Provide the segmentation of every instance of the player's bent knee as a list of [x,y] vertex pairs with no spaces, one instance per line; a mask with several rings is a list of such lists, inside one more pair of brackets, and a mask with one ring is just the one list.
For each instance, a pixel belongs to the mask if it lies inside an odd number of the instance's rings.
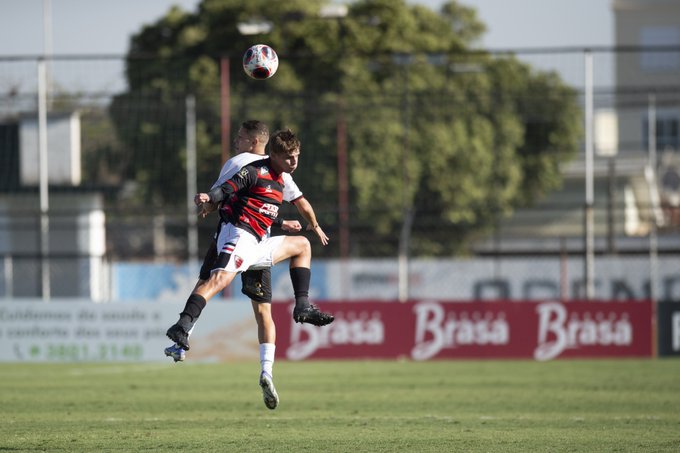
[[302,236],[296,236],[294,246],[296,252],[298,252],[294,254],[298,255],[311,253],[311,243],[306,237]]
[[228,286],[231,282],[233,280],[234,274],[223,270],[213,270],[210,276],[209,280],[210,284],[216,287],[220,287],[222,288]]

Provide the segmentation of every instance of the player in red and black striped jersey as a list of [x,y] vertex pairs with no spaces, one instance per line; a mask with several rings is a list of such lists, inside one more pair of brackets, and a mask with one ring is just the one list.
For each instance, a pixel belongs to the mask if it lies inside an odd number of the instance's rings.
[[[271,312],[272,289],[270,267],[266,265],[264,267],[252,268],[240,273],[243,284],[242,292],[250,298],[258,328],[258,336],[261,371],[259,380],[265,404],[270,410],[278,406],[278,396],[273,384],[273,368],[275,356],[276,331]],[[225,163],[211,189],[216,189],[243,168],[256,161],[266,158],[265,146],[269,138],[268,128],[263,122],[253,120],[243,122],[234,141],[234,149],[238,154]],[[311,262],[311,250],[308,239],[303,236],[285,236],[276,250],[277,262],[290,257],[290,274],[296,295],[296,303],[307,299],[309,290],[304,287],[304,275],[309,272],[309,266]],[[329,239],[318,223],[313,209],[300,190],[289,173],[283,173],[283,200],[292,203],[308,224],[307,229],[315,233],[322,245],[327,245]],[[211,273],[218,258],[217,233],[206,254],[196,286],[197,288],[214,274],[214,283],[226,288],[229,275],[226,271]],[[222,203],[221,216],[218,234],[222,228],[225,219],[231,223],[238,223],[239,197],[233,194],[231,199]],[[307,302],[306,310],[297,313],[296,321],[316,323],[320,320],[326,322],[333,317],[322,318],[313,316],[315,308]],[[302,228],[297,220],[282,221],[278,216],[273,223],[288,233],[300,232]],[[163,351],[176,362],[185,360],[185,350],[179,345],[175,343]],[[218,204],[201,204],[201,218],[213,211],[218,209]]]
[[[269,229],[278,216],[278,212],[283,200],[283,192],[284,182],[282,173],[277,173],[271,157],[250,164],[244,167],[225,183],[208,192],[209,202],[218,203],[230,198],[237,193],[241,194],[228,203],[223,203],[219,210],[222,220],[249,231],[259,240],[265,238]],[[297,156],[291,156],[295,161],[286,164],[295,169],[297,165]]]
[[167,336],[188,351],[188,334],[209,299],[229,285],[235,276],[249,268],[270,267],[277,262],[290,258],[290,270],[295,296],[294,320],[321,326],[333,322],[333,316],[321,312],[307,300],[311,275],[311,247],[308,240],[302,236],[296,237],[302,244],[286,241],[285,236],[268,237],[267,230],[277,217],[283,199],[284,173],[292,173],[297,167],[301,143],[290,130],[277,132],[270,142],[271,153],[269,158],[254,162],[244,167],[226,182],[207,193],[198,193],[195,198],[196,204],[219,203],[223,222],[217,240],[218,258],[209,279],[198,284],[187,302],[178,322],[168,330]]

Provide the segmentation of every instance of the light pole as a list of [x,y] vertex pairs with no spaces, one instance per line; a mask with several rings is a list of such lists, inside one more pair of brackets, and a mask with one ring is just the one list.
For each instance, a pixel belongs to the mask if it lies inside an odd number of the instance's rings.
[[414,208],[410,192],[411,181],[408,166],[410,149],[409,138],[410,121],[409,100],[409,66],[412,61],[412,55],[408,54],[395,55],[394,61],[403,68],[404,80],[404,86],[402,102],[403,121],[404,133],[402,153],[402,225],[399,242],[398,261],[398,298],[400,302],[406,302],[409,297],[409,266],[410,244],[411,233],[414,216]]
[[[348,297],[347,291],[350,287],[348,264],[350,239],[349,218],[349,193],[348,170],[347,132],[346,109],[345,99],[341,97],[337,102],[336,123],[336,137],[337,167],[338,201],[339,245],[341,292],[342,299]],[[331,4],[322,7],[319,13],[319,17],[326,20],[336,20],[340,28],[340,43],[343,56],[345,50],[344,31],[344,20],[348,13],[347,5],[337,4]]]
[[223,56],[220,61],[220,84],[221,130],[221,154],[222,164],[224,164],[230,157],[230,109],[230,62],[228,56]]

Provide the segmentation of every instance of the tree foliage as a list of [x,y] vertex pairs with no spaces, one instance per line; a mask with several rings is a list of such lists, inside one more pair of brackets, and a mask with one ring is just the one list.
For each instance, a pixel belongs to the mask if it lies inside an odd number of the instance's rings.
[[[126,68],[129,90],[116,98],[110,108],[121,137],[140,154],[128,171],[139,182],[144,202],[184,203],[184,153],[178,135],[184,136],[184,95],[195,94],[200,110],[198,130],[201,182],[208,185],[218,172],[220,151],[220,58],[229,56],[232,130],[244,119],[256,118],[267,122],[272,129],[290,125],[303,139],[302,165],[295,178],[326,224],[337,224],[337,192],[336,127],[340,118],[347,123],[352,231],[367,231],[386,247],[373,249],[374,254],[393,255],[406,212],[414,213],[412,248],[414,254],[439,256],[456,252],[518,206],[529,204],[560,185],[559,164],[573,156],[578,146],[580,117],[575,93],[554,74],[537,71],[511,56],[498,57],[471,50],[485,30],[473,9],[450,0],[437,12],[399,0],[360,0],[350,3],[346,18],[323,18],[319,14],[326,1],[204,0],[194,14],[176,8],[132,37]],[[249,80],[241,73],[240,56],[247,46],[264,41],[277,50],[281,59],[278,74],[266,82]],[[238,31],[239,22],[269,21],[273,28],[267,35],[243,36]]]

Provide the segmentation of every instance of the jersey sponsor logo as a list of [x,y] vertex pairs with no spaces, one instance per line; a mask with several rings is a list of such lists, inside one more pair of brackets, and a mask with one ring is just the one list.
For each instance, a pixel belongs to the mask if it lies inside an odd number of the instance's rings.
[[258,212],[262,214],[272,218],[276,218],[278,215],[279,206],[274,204],[269,203],[265,203],[259,208]]

